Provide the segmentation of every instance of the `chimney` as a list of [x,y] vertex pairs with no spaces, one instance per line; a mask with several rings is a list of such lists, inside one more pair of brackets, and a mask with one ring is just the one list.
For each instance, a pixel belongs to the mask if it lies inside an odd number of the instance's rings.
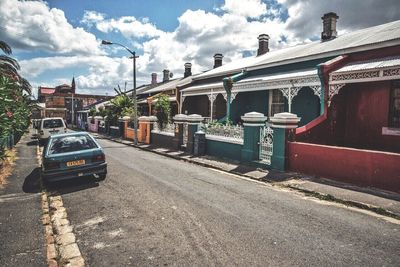
[[157,84],[157,73],[152,73],[151,76],[151,85],[153,85]]
[[331,12],[324,14],[321,18],[323,21],[323,31],[321,34],[321,41],[326,41],[331,40],[337,37],[336,24],[337,20],[339,17],[336,13],[332,12]]
[[185,67],[184,78],[185,78],[192,75],[191,69],[192,65],[192,64],[188,62],[189,63],[185,63],[184,66]]
[[264,54],[268,52],[269,52],[269,35],[265,34],[260,34],[258,37],[259,43],[259,47],[257,51],[257,56],[263,55]]
[[164,69],[163,72],[163,82],[169,81],[169,75],[170,73],[168,69]]
[[214,67],[212,68],[216,68],[222,66],[222,61],[223,55],[219,53],[217,53],[213,56],[214,58]]

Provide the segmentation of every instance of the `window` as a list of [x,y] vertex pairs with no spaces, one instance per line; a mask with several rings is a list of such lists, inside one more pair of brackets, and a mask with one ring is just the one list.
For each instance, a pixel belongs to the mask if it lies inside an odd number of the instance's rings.
[[398,128],[400,128],[400,81],[395,81],[393,84],[391,92],[390,100],[389,121],[389,127]]
[[44,120],[43,123],[43,127],[44,129],[53,128],[57,128],[64,127],[63,123],[61,119],[52,119],[48,120]]
[[67,136],[56,138],[53,141],[49,149],[49,154],[55,154],[62,153],[71,152],[90,149],[97,148],[97,146],[95,142],[87,135],[80,135],[76,136]]
[[274,114],[284,112],[285,104],[285,99],[281,91],[276,89],[270,91],[270,106],[269,117],[275,116],[274,115]]

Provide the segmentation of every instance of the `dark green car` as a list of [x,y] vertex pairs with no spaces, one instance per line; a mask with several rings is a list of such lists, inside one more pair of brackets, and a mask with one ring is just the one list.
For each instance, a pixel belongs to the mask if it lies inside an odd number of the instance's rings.
[[42,164],[42,176],[46,182],[57,181],[80,177],[87,176],[92,176],[97,180],[103,180],[106,178],[107,170],[107,164],[105,160],[105,155],[103,149],[91,135],[85,132],[74,132],[70,133],[60,134],[50,136],[47,144],[43,151]]

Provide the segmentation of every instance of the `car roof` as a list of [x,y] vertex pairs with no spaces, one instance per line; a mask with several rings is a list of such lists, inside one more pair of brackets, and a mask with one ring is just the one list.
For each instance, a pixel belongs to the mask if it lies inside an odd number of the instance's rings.
[[73,136],[78,136],[83,135],[92,136],[89,133],[82,131],[78,132],[73,132],[58,134],[51,135],[50,138],[62,137]]

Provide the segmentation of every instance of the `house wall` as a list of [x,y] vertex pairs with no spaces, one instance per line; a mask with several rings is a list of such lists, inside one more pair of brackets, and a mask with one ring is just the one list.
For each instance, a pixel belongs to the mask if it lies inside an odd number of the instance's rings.
[[238,93],[236,97],[233,101],[231,105],[231,119],[235,124],[241,120],[241,116],[248,112],[256,111],[268,116],[269,96],[269,92],[266,90],[264,91],[244,92]]
[[320,101],[319,97],[315,95],[311,88],[307,87],[304,87],[299,91],[297,96],[293,98],[292,105],[292,112],[302,119],[299,121],[299,127],[303,126],[319,116],[320,112]]
[[184,102],[183,103],[182,113],[193,114],[197,114],[201,115],[205,117],[209,117],[210,116],[209,112],[210,102],[207,96],[205,95],[200,95],[196,96],[190,96],[186,97]]
[[328,146],[314,144],[293,142],[288,142],[288,165],[290,170],[324,177],[343,182],[355,184],[362,186],[370,186],[400,193],[400,154],[385,152]]

